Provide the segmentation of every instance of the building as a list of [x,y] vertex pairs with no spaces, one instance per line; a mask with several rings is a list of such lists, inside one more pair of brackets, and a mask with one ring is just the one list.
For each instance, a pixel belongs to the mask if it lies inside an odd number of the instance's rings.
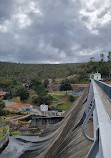
[[102,80],[101,75],[101,74],[97,72],[98,73],[90,74],[90,79],[101,80]]
[[48,105],[42,104],[40,106],[40,110],[44,112],[44,111],[48,111]]
[[0,93],[0,100],[4,100],[5,94],[4,93]]
[[102,78],[101,79],[101,74],[97,72],[97,73],[94,74],[94,79],[97,80],[101,80]]

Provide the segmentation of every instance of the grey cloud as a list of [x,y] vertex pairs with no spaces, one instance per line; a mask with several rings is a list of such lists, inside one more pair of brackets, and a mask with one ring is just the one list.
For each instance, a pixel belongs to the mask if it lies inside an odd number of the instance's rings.
[[14,0],[0,0],[0,20],[8,18],[10,18],[11,13],[12,14],[14,7]]
[[[83,7],[81,0],[77,1],[71,1],[63,0],[65,1],[58,0],[54,1],[50,0],[45,1],[45,0],[38,1],[36,0],[23,0],[25,2],[19,1],[19,7],[21,7],[23,12],[23,17],[22,17],[18,17],[21,19],[13,19],[12,17],[18,13],[18,2],[13,0],[0,0],[0,18],[8,20],[9,24],[6,32],[0,31],[0,60],[10,61],[17,62],[47,63],[80,62],[87,62],[92,55],[97,59],[99,59],[99,54],[102,52],[106,53],[110,47],[111,34],[110,31],[111,24],[109,21],[108,25],[103,25],[102,27],[96,26],[99,31],[98,35],[94,34],[89,30],[85,26],[85,22],[91,23],[87,15],[80,15],[80,12]],[[24,17],[28,18],[32,21],[29,25],[25,25],[24,28],[20,28],[18,25],[23,22]],[[30,3],[28,2],[33,2],[35,9],[38,8],[42,14],[37,14],[36,12],[30,11]],[[104,10],[104,14],[98,15],[98,18],[104,16],[105,12]],[[18,24],[17,20],[21,20]],[[28,7],[29,11],[26,10]],[[7,10],[5,11],[6,6]],[[25,21],[26,23],[26,18]]]

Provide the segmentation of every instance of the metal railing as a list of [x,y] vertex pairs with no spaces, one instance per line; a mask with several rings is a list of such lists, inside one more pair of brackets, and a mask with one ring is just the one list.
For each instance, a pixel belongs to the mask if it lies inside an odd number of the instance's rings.
[[[83,133],[83,134],[88,140],[93,141],[93,144],[89,152],[88,153],[87,158],[111,158],[111,121],[109,116],[105,108],[105,106],[102,100],[103,98],[101,97],[97,88],[97,84],[100,85],[102,85],[99,87],[105,87],[103,86],[101,81],[100,84],[99,84],[99,80],[98,83],[93,80],[91,82],[92,87],[91,85],[90,88],[93,87],[93,92],[92,90],[89,97],[88,95],[88,99],[90,97],[91,99],[92,100],[87,99],[87,103],[88,102],[91,104],[86,106],[90,107],[88,113],[87,113],[85,121],[84,121],[82,129]],[[90,137],[86,135],[85,129],[88,121],[92,115],[93,114],[94,133],[94,138],[90,138]],[[93,94],[93,97],[90,96],[92,96]]]
[[106,94],[111,100],[111,85],[105,83],[100,81],[95,80],[95,81],[99,86]]

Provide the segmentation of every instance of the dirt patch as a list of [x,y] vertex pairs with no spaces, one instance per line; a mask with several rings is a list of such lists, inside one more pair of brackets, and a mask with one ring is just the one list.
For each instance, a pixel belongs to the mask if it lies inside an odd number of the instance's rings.
[[27,105],[25,104],[24,104],[20,103],[22,104],[16,103],[15,104],[9,105],[8,104],[7,108],[14,108],[25,107]]

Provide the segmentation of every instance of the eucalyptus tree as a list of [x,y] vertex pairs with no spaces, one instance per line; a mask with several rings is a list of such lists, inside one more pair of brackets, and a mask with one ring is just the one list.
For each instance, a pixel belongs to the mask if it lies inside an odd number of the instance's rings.
[[67,94],[67,90],[72,90],[72,87],[70,81],[68,79],[64,79],[61,83],[60,87],[60,91],[66,91],[66,95]]

